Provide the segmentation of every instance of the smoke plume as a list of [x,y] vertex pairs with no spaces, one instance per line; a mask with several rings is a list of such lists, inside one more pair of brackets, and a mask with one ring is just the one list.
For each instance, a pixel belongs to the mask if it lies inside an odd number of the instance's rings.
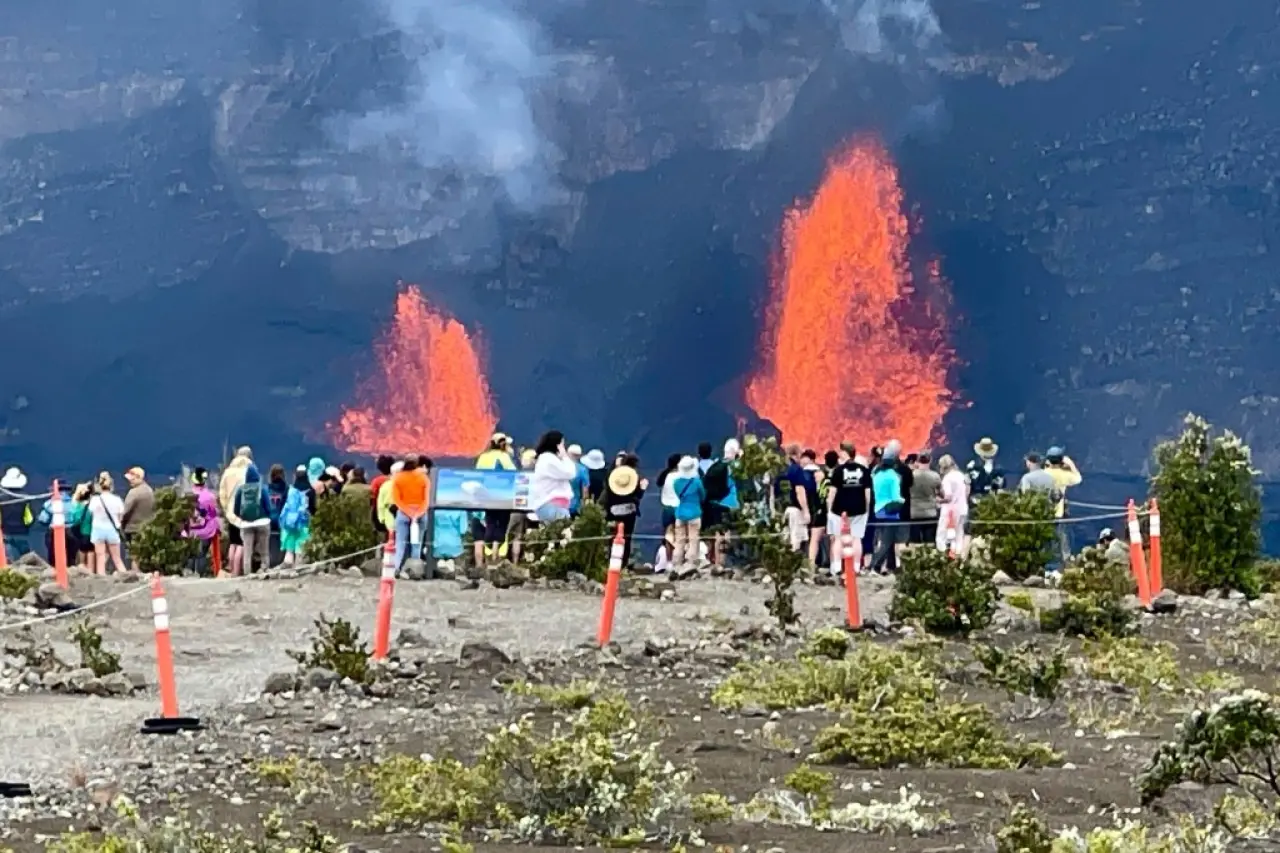
[[822,0],[823,4],[839,22],[843,43],[849,51],[879,61],[907,64],[927,58],[941,48],[942,31],[938,18],[928,0]]
[[331,121],[329,130],[341,146],[374,154],[393,170],[409,161],[450,180],[455,197],[505,200],[518,210],[531,213],[563,197],[555,171],[561,155],[535,122],[534,97],[556,66],[539,25],[501,0],[378,0],[388,23],[397,31],[412,68],[398,103],[359,115],[342,115]]

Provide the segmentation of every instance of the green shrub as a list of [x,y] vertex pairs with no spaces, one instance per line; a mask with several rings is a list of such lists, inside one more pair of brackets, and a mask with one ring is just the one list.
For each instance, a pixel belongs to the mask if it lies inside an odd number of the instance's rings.
[[311,522],[311,534],[307,546],[308,560],[316,562],[331,560],[367,551],[385,540],[385,536],[373,527],[369,502],[356,494],[340,494],[321,497],[317,502],[316,511]]
[[675,838],[674,819],[690,805],[686,789],[691,774],[661,759],[656,741],[649,739],[644,722],[624,699],[612,696],[576,713],[566,725],[557,725],[548,732],[536,730],[531,716],[498,728],[486,735],[482,751],[473,762],[398,756],[376,766],[369,774],[375,805],[372,823],[382,828],[417,827],[444,822],[466,829],[497,829],[521,840],[563,845],[633,846],[643,841]]
[[39,579],[22,571],[10,569],[11,570],[0,570],[0,598],[21,599],[25,597],[28,592],[38,587],[40,583]]
[[278,809],[263,816],[258,827],[251,831],[239,826],[215,828],[181,813],[165,820],[146,822],[132,803],[120,797],[116,803],[117,821],[100,833],[70,832],[50,841],[45,848],[48,853],[169,853],[173,851],[189,851],[201,853],[336,853],[347,848],[320,830],[314,823],[302,822],[293,827]]
[[600,685],[597,681],[575,680],[562,688],[549,685],[533,684],[526,681],[514,681],[505,688],[508,695],[533,698],[543,705],[556,710],[577,710],[593,704],[600,693]]
[[81,667],[92,670],[96,678],[121,672],[119,656],[103,648],[103,638],[95,626],[87,618],[72,627],[71,638],[79,650],[81,658]]
[[139,529],[131,541],[129,551],[141,571],[172,575],[180,574],[199,553],[200,541],[182,535],[196,508],[196,497],[191,494],[180,494],[173,486],[155,489],[155,515]]
[[771,709],[803,708],[823,705],[838,707],[860,699],[890,701],[901,695],[912,695],[931,700],[938,696],[941,667],[936,647],[923,643],[907,643],[891,646],[864,640],[854,644],[852,652],[842,659],[804,656],[794,661],[764,660],[739,664],[712,693],[712,701],[717,707],[732,709],[755,706]]
[[765,603],[766,609],[776,620],[782,633],[786,632],[787,628],[799,621],[799,614],[795,607],[793,585],[804,572],[807,558],[805,552],[792,549],[779,528],[776,535],[765,536],[758,541],[760,566],[766,571],[772,593]]
[[850,634],[842,628],[824,628],[815,631],[808,637],[800,655],[810,657],[823,657],[835,660],[843,658],[848,652],[851,646]]
[[776,438],[770,437],[763,439],[748,433],[741,441],[742,453],[733,470],[741,506],[746,514],[755,516],[764,515],[770,495],[767,485],[774,482],[787,467],[787,460]]
[[541,525],[525,535],[523,548],[526,555],[534,559],[529,573],[535,577],[543,577],[563,580],[573,571],[603,583],[607,573],[610,548],[616,529],[608,524],[603,510],[596,502],[588,501],[583,504],[578,518]]
[[919,621],[927,631],[938,633],[963,633],[984,628],[989,624],[997,608],[1000,593],[991,579],[991,571],[969,559],[952,557],[932,547],[916,547],[904,552],[890,609],[890,617],[895,620]]
[[1004,825],[995,833],[996,853],[1051,853],[1054,837],[1045,822],[1030,808],[1022,803],[1017,803],[1013,808]]
[[984,668],[989,681],[1011,692],[1053,701],[1058,695],[1061,685],[1068,674],[1067,649],[1061,645],[1049,650],[1042,649],[1031,641],[1007,649],[992,645],[976,644],[971,648],[975,657]]
[[1127,635],[1134,629],[1135,615],[1124,603],[1124,597],[1134,589],[1134,583],[1126,565],[1106,558],[1104,548],[1093,546],[1084,549],[1070,561],[1062,576],[1061,587],[1065,597],[1059,608],[1043,611],[1040,616],[1042,630],[1090,638]]
[[374,672],[369,664],[369,650],[366,642],[361,639],[359,629],[343,619],[328,620],[322,613],[315,621],[316,634],[312,641],[311,649],[306,652],[291,651],[287,653],[298,663],[300,670],[327,669],[358,684],[371,684],[374,679]]
[[1054,508],[1048,497],[1041,492],[993,492],[976,501],[972,509],[972,534],[985,542],[985,558],[991,571],[1001,571],[1014,580],[1021,580],[1044,572],[1057,553],[1057,536],[1053,522]]
[[1223,698],[1210,708],[1193,710],[1179,726],[1176,738],[1161,744],[1136,781],[1143,804],[1147,805],[1164,795],[1172,787],[1186,780],[1205,785],[1223,784],[1240,788],[1257,797],[1268,797],[1274,810],[1276,797],[1280,795],[1280,763],[1280,711],[1272,697],[1257,691],[1249,690]]
[[1208,422],[1190,413],[1184,421],[1185,427],[1179,438],[1159,444],[1155,451],[1156,470],[1151,480],[1151,496],[1160,502],[1164,585],[1181,593],[1199,595],[1212,588],[1239,590],[1251,596],[1260,592],[1260,581],[1254,566],[1260,551],[1261,496],[1248,446],[1229,430],[1213,436]]
[[1062,758],[1044,743],[1027,743],[1004,732],[987,707],[978,704],[941,700],[928,701],[916,696],[907,696],[891,702],[860,702],[845,710],[839,722],[818,732],[814,740],[815,753],[810,759],[822,763],[848,764],[871,769],[900,766],[1005,769],[1046,766]]

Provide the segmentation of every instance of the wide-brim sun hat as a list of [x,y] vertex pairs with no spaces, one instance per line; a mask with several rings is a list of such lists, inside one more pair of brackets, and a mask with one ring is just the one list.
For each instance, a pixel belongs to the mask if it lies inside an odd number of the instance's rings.
[[599,448],[588,451],[582,458],[582,462],[584,466],[590,470],[601,470],[607,465],[606,460],[602,451]]
[[990,437],[984,437],[974,445],[974,452],[979,456],[985,458],[993,457],[998,453],[999,447]]
[[16,466],[7,469],[0,481],[0,488],[8,490],[21,490],[27,487],[28,481],[27,476]]
[[697,472],[698,466],[697,460],[690,456],[685,456],[680,459],[677,467],[677,471],[680,475],[687,476],[692,476]]
[[583,453],[582,447],[577,444],[570,444],[566,450],[567,454],[572,456],[581,457]]
[[639,476],[635,469],[628,466],[618,466],[613,469],[608,478],[608,484],[611,492],[618,496],[623,497],[633,494],[639,485]]

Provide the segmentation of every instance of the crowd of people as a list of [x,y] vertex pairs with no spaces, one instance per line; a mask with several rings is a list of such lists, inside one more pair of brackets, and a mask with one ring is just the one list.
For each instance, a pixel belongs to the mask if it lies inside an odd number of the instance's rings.
[[[430,507],[432,459],[424,455],[378,456],[371,479],[359,464],[328,465],[318,456],[288,472],[282,464],[271,465],[264,478],[249,447],[240,447],[218,475],[197,467],[179,484],[195,496],[193,513],[180,535],[198,540],[202,556],[226,543],[226,573],[233,577],[302,559],[320,500],[343,494],[367,501],[369,523],[377,532],[394,532],[396,567],[423,557],[425,536],[431,534],[427,555],[440,561],[461,558],[467,533],[474,539],[472,558],[479,567],[497,560],[519,561],[527,533],[538,525],[576,517],[588,501],[599,505],[609,525],[622,525],[625,565],[630,565],[634,534],[650,484],[635,453],[620,450],[610,463],[600,448],[585,451],[558,431],[548,431],[531,447],[518,452],[510,435],[496,432],[474,463],[477,469],[528,472],[528,503],[522,510],[471,511]],[[693,454],[671,454],[654,480],[660,495],[662,538],[654,559],[658,572],[724,561],[732,535],[729,522],[748,490],[762,512],[772,512],[775,497],[784,503],[785,534],[791,547],[834,573],[842,567],[843,533],[850,533],[853,563],[862,571],[892,573],[903,548],[910,543],[965,550],[970,506],[978,497],[1010,487],[994,441],[986,437],[974,445],[974,458],[962,469],[949,454],[935,460],[928,451],[906,454],[897,439],[869,449],[865,456],[850,442],[820,454],[795,443],[785,446],[786,468],[776,479],[754,482],[741,471],[742,444],[731,437],[719,449],[702,442]],[[28,547],[33,523],[51,526],[56,507],[62,509],[68,556],[92,572],[137,571],[128,554],[131,541],[156,512],[156,496],[141,466],[123,472],[128,488],[121,498],[109,471],[60,492],[33,513],[34,500],[23,499],[28,480],[17,467],[0,477],[0,518],[9,559],[18,559]],[[1082,481],[1076,465],[1056,446],[1043,455],[1027,454],[1017,489],[1046,494],[1062,518],[1067,490]],[[46,553],[53,554],[51,531],[46,534]]]

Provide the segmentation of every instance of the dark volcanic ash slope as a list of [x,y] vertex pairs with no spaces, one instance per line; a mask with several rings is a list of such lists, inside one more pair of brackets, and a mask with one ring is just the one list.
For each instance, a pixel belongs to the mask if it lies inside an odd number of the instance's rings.
[[975,405],[953,417],[951,433],[994,432],[1010,447],[1064,440],[1092,471],[1138,472],[1150,445],[1189,406],[1247,434],[1267,470],[1276,469],[1277,278],[1278,12],[1257,3],[943,2],[936,8],[945,37],[921,49],[860,56],[823,3],[690,4],[624,0],[553,4],[544,21],[551,69],[528,103],[546,148],[534,210],[513,208],[500,181],[443,179],[430,165],[336,145],[342,117],[395,108],[421,60],[363,3],[333,2],[321,19],[296,0],[261,0],[234,11],[210,0],[179,9],[155,0],[0,10],[0,306],[4,443],[36,467],[204,458],[228,437],[252,435],[265,452],[285,452],[347,399],[399,278],[422,282],[433,300],[484,332],[504,424],[523,433],[549,423],[577,423],[584,440],[635,443],[654,453],[733,423],[724,396],[751,361],[769,254],[784,206],[812,189],[830,148],[859,128],[889,136],[931,249],[942,253],[955,286],[963,389]]

